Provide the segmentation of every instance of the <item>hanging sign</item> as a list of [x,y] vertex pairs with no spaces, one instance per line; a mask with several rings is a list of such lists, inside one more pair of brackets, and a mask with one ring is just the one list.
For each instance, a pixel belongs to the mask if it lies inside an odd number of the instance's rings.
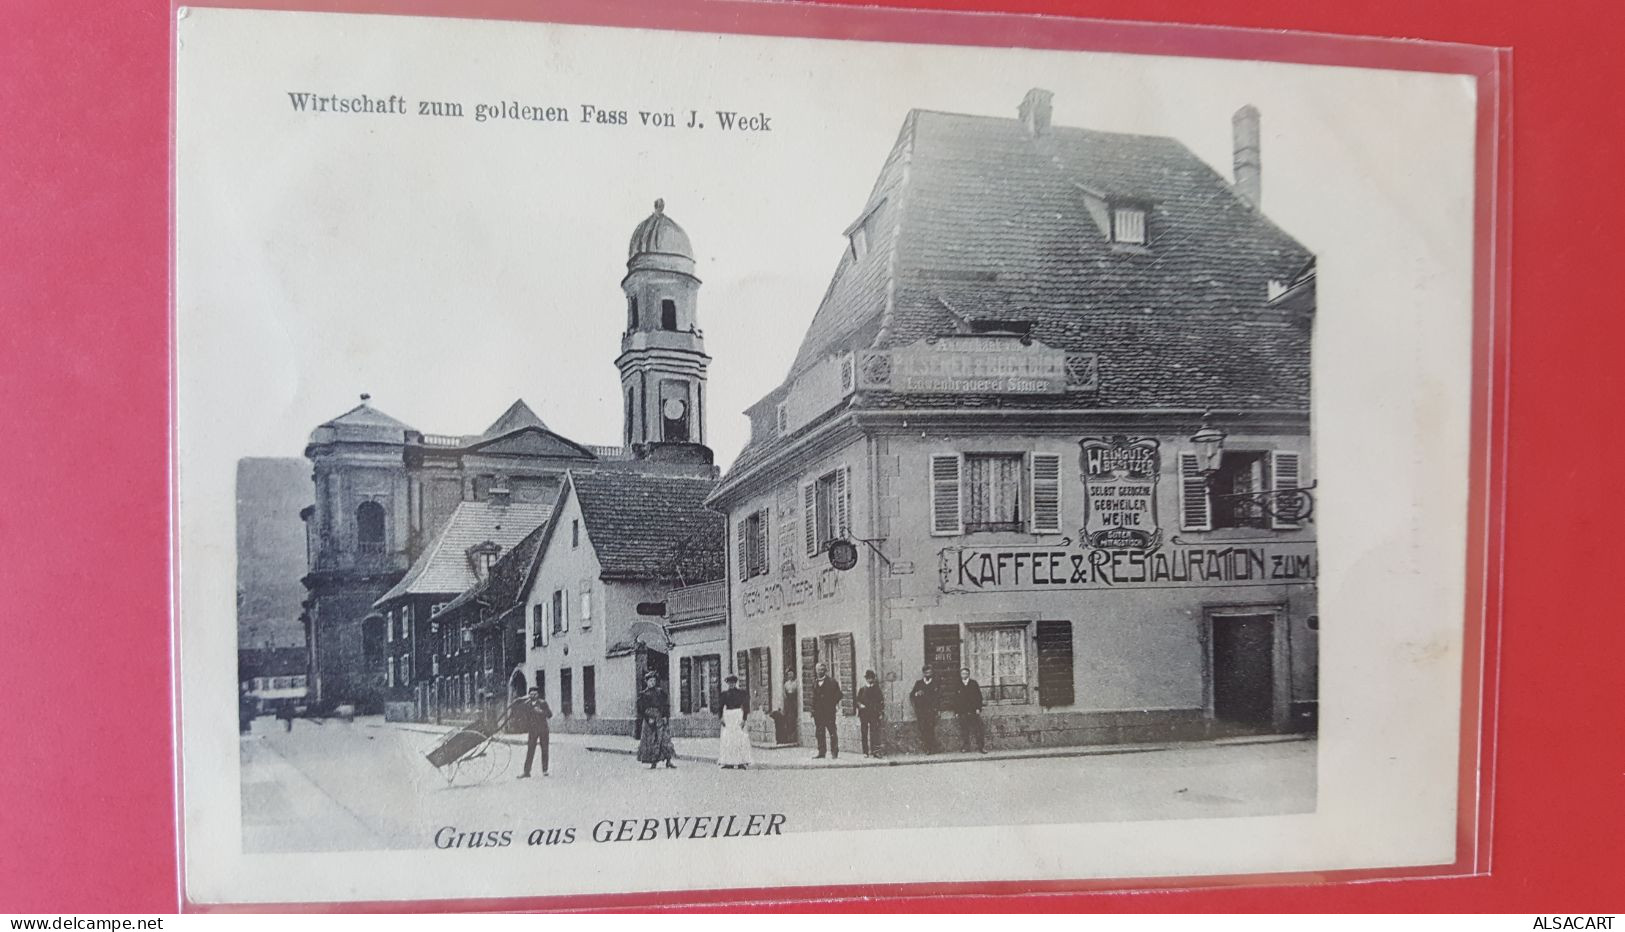
[[1085,491],[1085,524],[1078,535],[1089,547],[1111,550],[1153,550],[1161,545],[1162,535],[1157,516],[1157,484],[1160,473],[1159,442],[1150,438],[1130,439],[1122,434],[1108,438],[1086,438],[1080,441],[1080,469]]

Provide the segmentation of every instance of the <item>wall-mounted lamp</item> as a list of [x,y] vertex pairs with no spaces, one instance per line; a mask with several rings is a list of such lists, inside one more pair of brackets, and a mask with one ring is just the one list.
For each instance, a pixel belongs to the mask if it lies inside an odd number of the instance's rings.
[[1219,471],[1224,441],[1227,436],[1225,432],[1211,424],[1211,411],[1204,412],[1201,425],[1190,439],[1196,450],[1199,470],[1204,477],[1211,477]]

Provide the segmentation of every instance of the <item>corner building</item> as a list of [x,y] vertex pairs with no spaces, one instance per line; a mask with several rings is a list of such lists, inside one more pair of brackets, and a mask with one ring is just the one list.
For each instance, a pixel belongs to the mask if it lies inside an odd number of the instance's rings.
[[[804,742],[812,736],[806,686],[787,710],[785,680],[826,663],[848,697],[839,726],[848,749],[858,746],[852,697],[866,669],[880,675],[892,748],[918,749],[909,689],[926,664],[947,684],[966,666],[981,686],[989,746],[1014,747],[1183,739],[1315,728],[1317,633],[1310,392],[1313,256],[1263,214],[1257,110],[1236,113],[1234,178],[1228,180],[1174,139],[1053,126],[1050,93],[1034,89],[1012,119],[911,111],[867,201],[858,208],[833,279],[782,385],[749,409],[752,437],[710,501],[728,515],[730,625],[754,707],[770,706]],[[945,748],[958,748],[953,714],[945,705],[938,734]],[[754,716],[757,741],[779,740],[765,716]]]

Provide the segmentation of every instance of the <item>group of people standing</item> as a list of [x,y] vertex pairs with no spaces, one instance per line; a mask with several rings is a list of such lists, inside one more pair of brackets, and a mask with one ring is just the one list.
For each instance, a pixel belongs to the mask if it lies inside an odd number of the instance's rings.
[[[965,668],[955,684],[936,680],[933,669],[927,665],[909,693],[922,750],[929,755],[941,751],[937,735],[939,716],[945,711],[956,715],[962,751],[986,753],[985,725],[981,716],[984,703],[981,686]],[[637,760],[654,770],[662,765],[674,769],[676,754],[671,735],[669,697],[657,674],[650,671],[637,698]],[[723,769],[747,769],[752,763],[751,743],[745,728],[749,700],[736,675],[725,676],[717,711],[721,718],[718,764]],[[823,663],[816,665],[809,697],[817,744],[815,759],[839,759],[838,715],[845,693]],[[548,776],[551,708],[535,687],[510,706],[509,715],[527,733],[527,750],[521,779],[531,777],[534,760],[539,750],[542,776]],[[875,671],[869,670],[854,698],[859,721],[862,752],[865,757],[881,757],[883,747],[884,697]],[[799,710],[799,685],[790,671],[784,683],[785,707],[792,715]]]
[[984,701],[980,684],[972,677],[968,668],[961,668],[958,683],[945,683],[935,680],[933,669],[928,665],[923,668],[921,678],[916,681],[909,695],[915,714],[921,747],[928,755],[941,751],[936,732],[940,713],[947,710],[956,716],[962,752],[970,752],[973,741],[978,752],[986,754],[985,724],[981,717]]
[[[940,752],[937,729],[940,714],[945,711],[954,714],[958,723],[962,751],[969,752],[973,744],[978,752],[986,754],[986,729],[981,715],[984,703],[981,686],[971,675],[968,668],[961,668],[959,682],[945,683],[935,680],[933,668],[926,666],[910,691],[909,698],[915,714],[922,750],[929,754]],[[839,737],[836,725],[837,715],[844,693],[836,680],[830,676],[824,664],[817,664],[810,699],[817,744],[815,759],[839,757]],[[864,673],[864,685],[857,690],[855,702],[859,720],[862,752],[865,757],[879,757],[883,747],[884,698],[875,671],[869,670]],[[787,709],[797,709],[794,699],[799,690],[792,673],[787,673],[785,691]]]

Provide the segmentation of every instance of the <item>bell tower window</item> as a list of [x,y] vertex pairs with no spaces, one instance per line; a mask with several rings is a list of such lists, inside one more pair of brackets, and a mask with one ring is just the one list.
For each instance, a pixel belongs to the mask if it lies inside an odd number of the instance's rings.
[[674,331],[678,330],[677,321],[677,311],[675,299],[662,299],[661,304],[661,325],[663,330]]
[[358,552],[363,555],[381,555],[384,551],[384,534],[385,515],[383,507],[378,502],[368,501],[360,504],[356,513],[358,544]]
[[627,328],[628,332],[637,330],[639,325],[638,301],[636,295],[628,295],[628,319]]

